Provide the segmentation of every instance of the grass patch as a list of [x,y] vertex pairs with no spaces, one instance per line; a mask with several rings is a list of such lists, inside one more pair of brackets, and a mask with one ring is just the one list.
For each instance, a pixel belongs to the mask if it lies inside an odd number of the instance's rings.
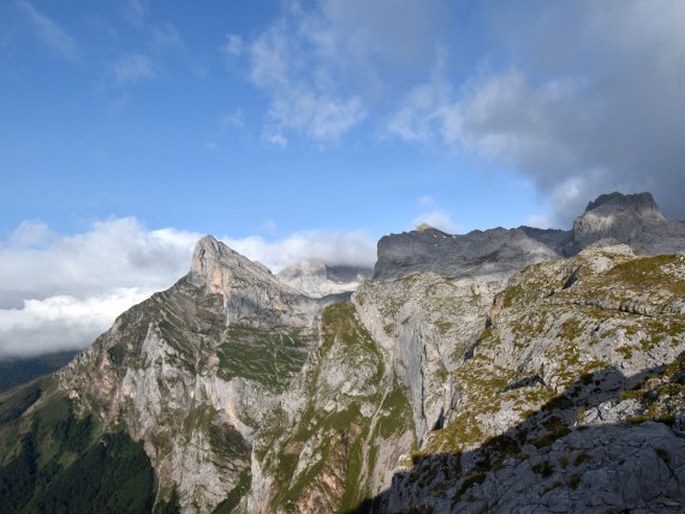
[[237,377],[255,380],[268,387],[278,390],[282,389],[288,382],[290,378],[302,368],[307,357],[309,339],[298,332],[288,331],[281,329],[268,330],[244,325],[231,325],[226,330],[223,342],[217,351],[217,355],[219,359],[218,373],[225,381]]

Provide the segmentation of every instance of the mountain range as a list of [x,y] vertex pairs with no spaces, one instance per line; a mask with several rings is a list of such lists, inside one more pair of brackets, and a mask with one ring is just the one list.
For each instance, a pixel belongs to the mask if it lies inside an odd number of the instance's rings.
[[110,329],[60,371],[0,394],[0,512],[591,512],[683,512],[685,501],[685,223],[666,220],[650,193],[627,195],[612,193],[591,201],[569,231],[518,227],[451,235],[425,225],[413,231],[381,237],[373,270],[329,266],[321,262],[300,263],[276,275],[207,235],[197,243],[189,272],[171,287],[121,314]]

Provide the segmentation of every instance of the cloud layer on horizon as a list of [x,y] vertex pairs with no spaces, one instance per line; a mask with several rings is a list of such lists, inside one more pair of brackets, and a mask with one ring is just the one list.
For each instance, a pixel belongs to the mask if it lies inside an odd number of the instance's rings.
[[[202,234],[172,229],[149,230],[135,218],[113,218],[94,223],[84,232],[73,235],[58,234],[41,222],[23,222],[0,246],[0,343],[0,358],[12,356],[27,356],[56,351],[81,349],[110,326],[116,317],[131,306],[142,301],[155,292],[169,287],[189,270],[193,247]],[[237,251],[266,265],[275,272],[296,261],[308,258],[317,258],[330,263],[371,266],[375,257],[375,245],[365,233],[301,232],[273,242],[256,235],[240,239],[221,237],[223,241]]]

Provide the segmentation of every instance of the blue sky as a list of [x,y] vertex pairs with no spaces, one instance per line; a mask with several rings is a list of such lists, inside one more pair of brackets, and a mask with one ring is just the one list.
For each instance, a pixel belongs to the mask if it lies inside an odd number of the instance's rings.
[[[682,141],[685,130],[685,3],[678,0],[460,1],[449,0],[167,1],[9,0],[0,4],[0,174],[3,183],[0,233],[0,353],[21,338],[42,348],[58,338],[63,346],[81,345],[110,322],[114,312],[173,282],[187,269],[192,245],[200,234],[211,233],[276,270],[294,260],[312,256],[358,264],[373,263],[375,242],[382,234],[407,230],[424,220],[449,232],[526,224],[567,228],[586,203],[602,192],[651,190],[668,216],[685,220],[685,152]],[[94,329],[83,312],[100,312],[104,313]],[[66,328],[75,323],[90,327],[77,333]],[[60,318],[71,307],[76,315]]]
[[[381,16],[394,10],[385,5],[366,27],[357,27],[347,12],[327,21],[324,6],[314,3],[256,2],[32,2],[21,0],[4,3],[0,9],[2,110],[0,165],[12,200],[7,204],[0,229],[6,235],[24,220],[39,220],[64,233],[82,230],[95,220],[133,215],[152,227],[168,227],[240,237],[255,234],[282,238],[296,230],[365,230],[375,236],[412,227],[418,217],[438,211],[451,220],[445,228],[471,229],[524,223],[547,208],[530,183],[453,145],[404,140],[388,128],[411,88],[446,61],[464,76],[480,57],[469,55],[467,45],[458,45],[457,58],[447,57],[447,45],[459,43],[436,16],[442,12],[455,17],[464,11],[436,2],[427,2],[424,25],[409,32],[408,47],[419,46],[422,54],[405,56],[414,50],[390,47],[405,37],[397,34],[377,38],[366,32],[385,29]],[[316,30],[342,48],[357,29],[360,47],[334,63],[336,48],[326,49],[314,40]],[[500,201],[513,189],[520,201],[514,203]],[[478,46],[485,45],[480,29],[474,32]],[[423,15],[422,2],[403,2],[417,6],[413,10]],[[438,40],[431,40],[433,27],[438,25]]]

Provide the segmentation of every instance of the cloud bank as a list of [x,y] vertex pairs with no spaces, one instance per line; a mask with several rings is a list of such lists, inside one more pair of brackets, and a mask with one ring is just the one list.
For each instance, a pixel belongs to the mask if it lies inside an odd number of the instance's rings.
[[[72,235],[59,234],[41,222],[23,222],[0,246],[0,357],[27,356],[56,351],[82,349],[110,326],[116,317],[131,306],[144,300],[154,292],[168,288],[189,270],[194,245],[202,234],[169,228],[151,231],[134,218],[113,218],[94,223],[83,233]],[[375,257],[375,245],[364,233],[301,232],[273,242],[254,236],[240,239],[221,237],[224,242],[249,258],[260,261],[275,271],[304,258],[318,258],[331,263],[362,265],[371,265]]]

